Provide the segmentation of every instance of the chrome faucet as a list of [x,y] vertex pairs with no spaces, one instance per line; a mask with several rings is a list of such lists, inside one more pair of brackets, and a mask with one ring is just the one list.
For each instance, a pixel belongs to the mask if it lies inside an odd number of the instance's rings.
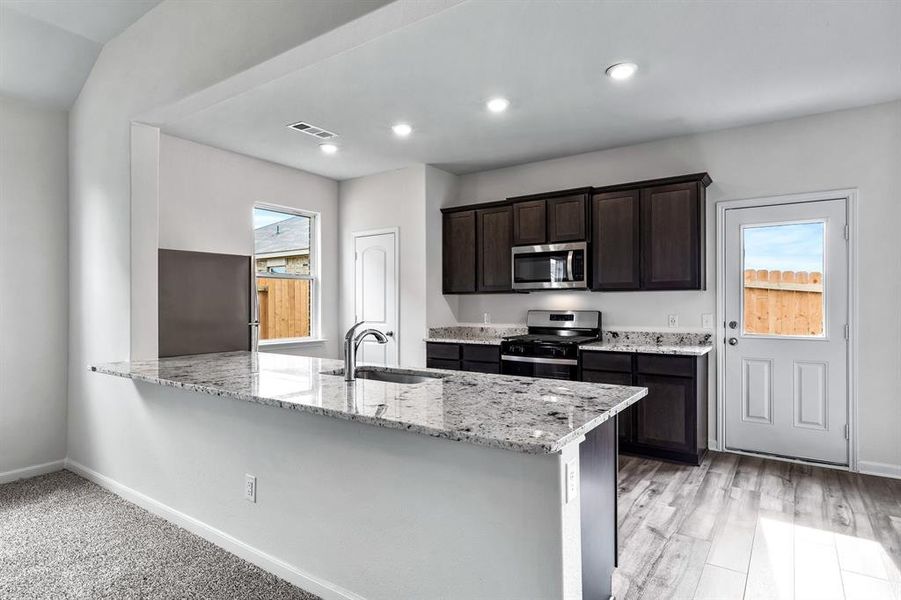
[[356,363],[356,353],[359,346],[366,337],[370,336],[374,337],[379,344],[388,344],[388,337],[380,331],[372,328],[366,329],[355,335],[356,329],[366,321],[360,321],[349,328],[345,336],[344,347],[344,369],[345,381],[350,382],[355,381]]

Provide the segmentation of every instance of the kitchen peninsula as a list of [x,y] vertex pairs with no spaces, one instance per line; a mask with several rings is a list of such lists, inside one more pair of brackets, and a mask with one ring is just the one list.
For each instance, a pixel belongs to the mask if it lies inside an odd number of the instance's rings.
[[[133,379],[147,402],[196,403],[198,411],[216,411],[216,402],[230,404],[256,423],[276,418],[271,437],[285,436],[286,455],[269,457],[271,461],[291,463],[288,472],[303,483],[304,493],[284,494],[277,477],[261,478],[258,510],[268,503],[286,508],[272,534],[293,540],[277,550],[294,566],[361,597],[526,598],[606,598],[611,595],[611,576],[616,557],[616,419],[611,418],[646,395],[645,388],[428,369],[419,371],[389,370],[387,374],[412,374],[422,379],[413,384],[364,378],[384,369],[361,366],[362,377],[348,384],[341,375],[341,361],[243,351],[99,365],[90,368],[99,373]],[[278,541],[264,538],[253,543],[264,550]],[[222,470],[239,468],[225,463]]]

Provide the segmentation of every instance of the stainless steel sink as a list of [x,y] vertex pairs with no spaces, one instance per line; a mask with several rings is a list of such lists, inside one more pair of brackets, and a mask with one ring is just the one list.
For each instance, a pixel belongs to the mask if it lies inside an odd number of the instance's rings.
[[[386,369],[374,369],[363,367],[356,369],[356,378],[380,381],[391,383],[404,384],[419,384],[442,379],[443,376],[435,374],[428,374],[420,372],[410,372]],[[325,372],[324,374],[340,376],[344,375],[343,368],[338,370]]]

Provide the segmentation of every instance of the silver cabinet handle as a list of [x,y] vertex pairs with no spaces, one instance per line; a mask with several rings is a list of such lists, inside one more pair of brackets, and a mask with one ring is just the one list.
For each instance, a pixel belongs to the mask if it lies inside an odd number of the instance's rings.
[[734,346],[738,344],[738,342],[737,338],[733,337],[732,337],[728,339],[729,346],[730,345]]

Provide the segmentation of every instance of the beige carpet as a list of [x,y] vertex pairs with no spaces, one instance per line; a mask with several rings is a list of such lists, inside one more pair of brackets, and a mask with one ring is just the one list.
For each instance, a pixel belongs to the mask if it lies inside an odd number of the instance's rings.
[[70,472],[63,471],[0,486],[0,597],[4,600],[57,598],[175,599],[265,599],[314,600],[318,598],[276,577]]

